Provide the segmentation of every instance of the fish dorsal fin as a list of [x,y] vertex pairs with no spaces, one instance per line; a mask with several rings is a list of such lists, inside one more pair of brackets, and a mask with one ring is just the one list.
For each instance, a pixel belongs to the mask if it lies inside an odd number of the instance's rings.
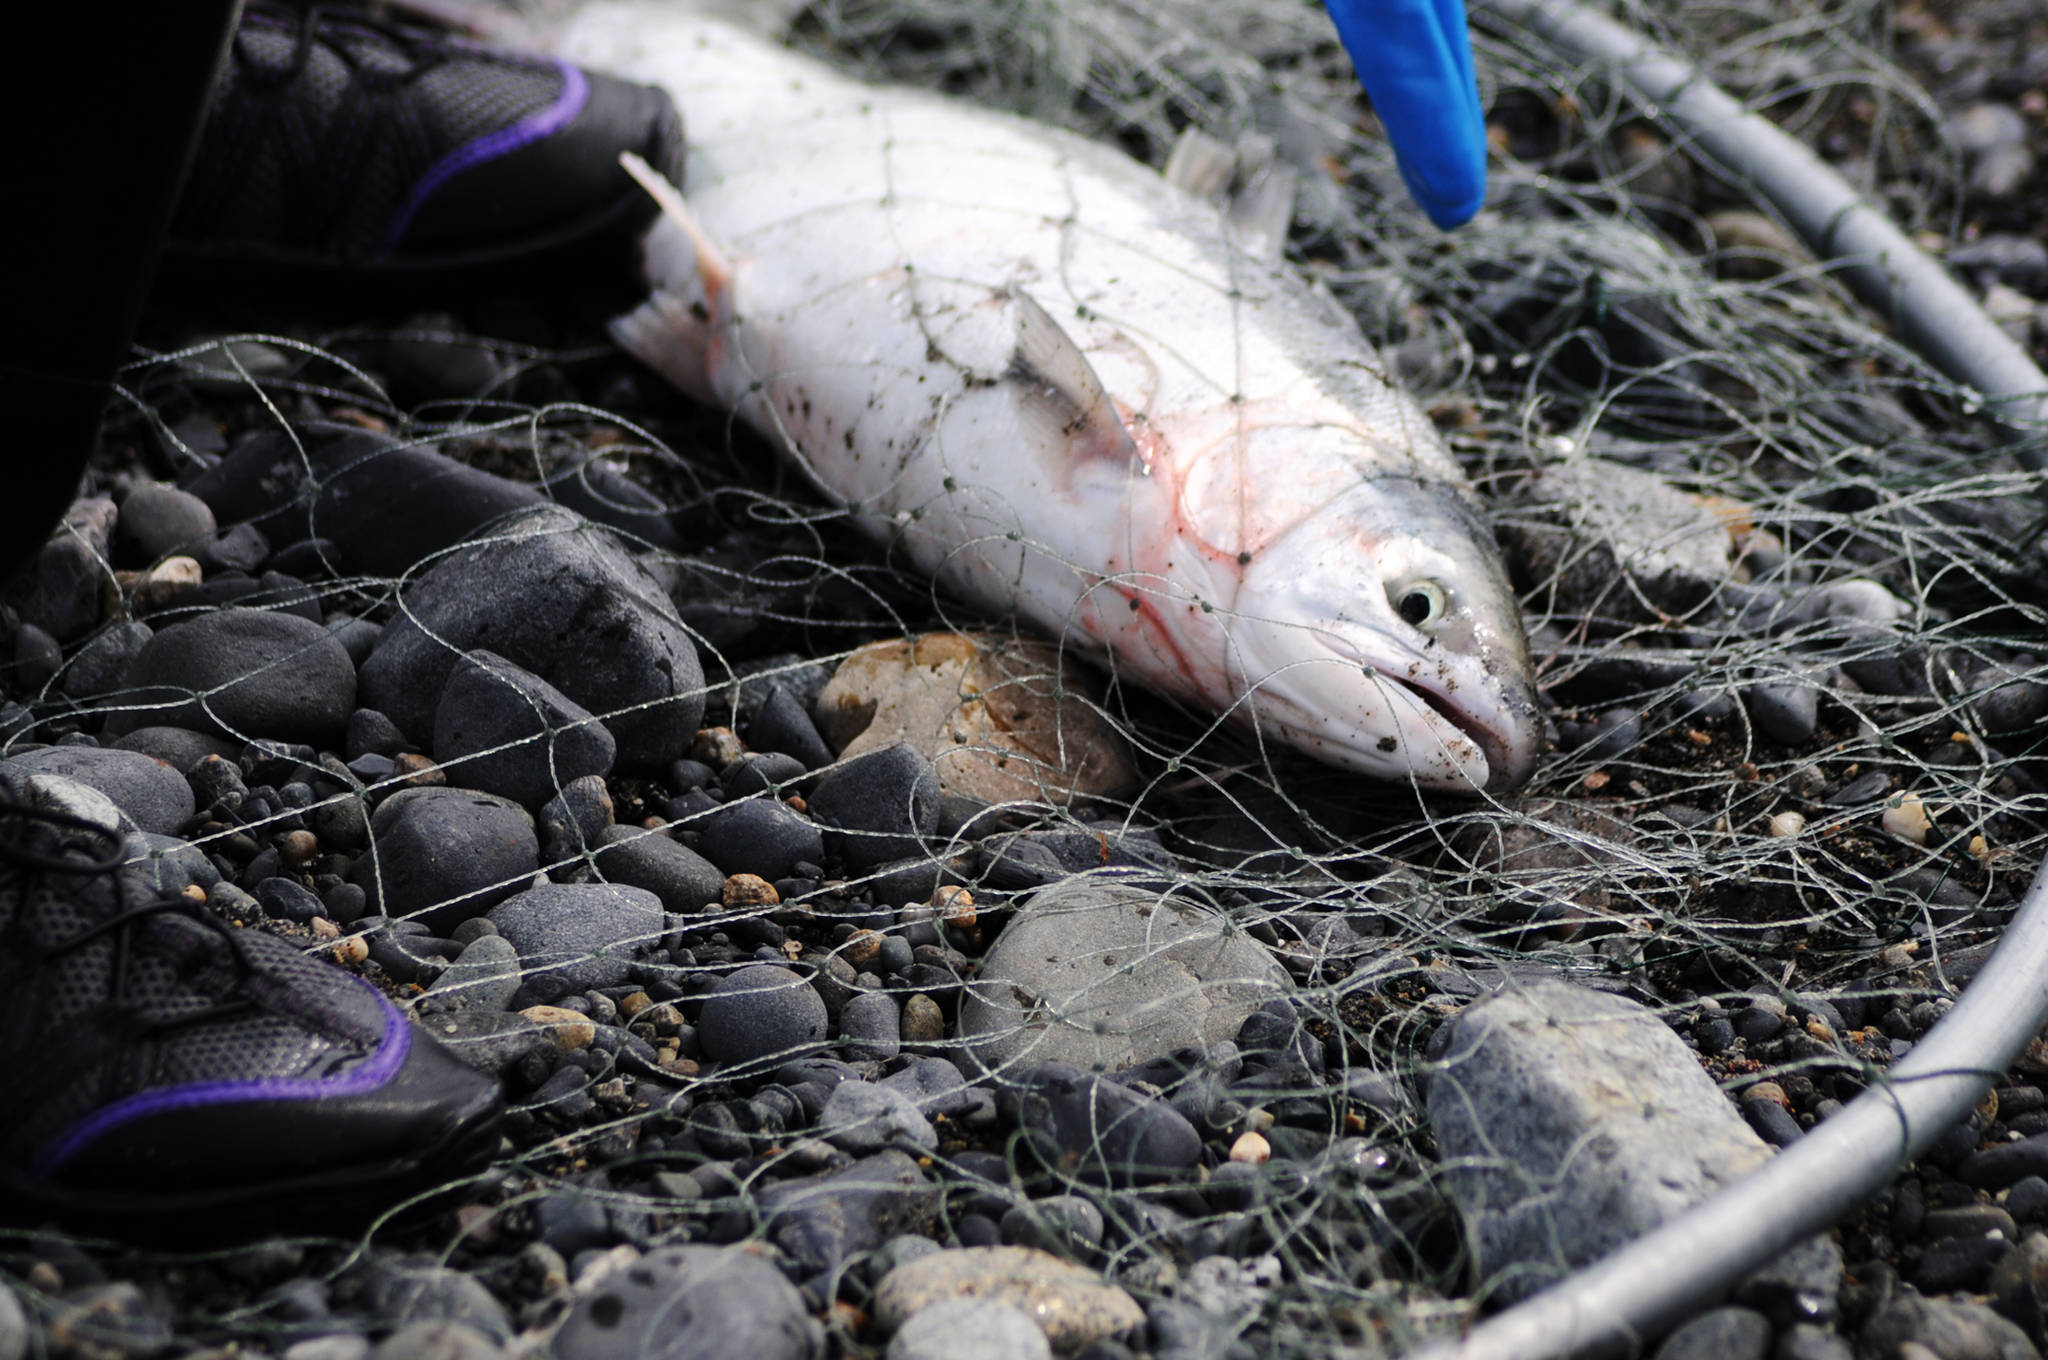
[[1237,153],[1235,149],[1189,125],[1178,135],[1162,174],[1169,182],[1197,197],[1207,199],[1217,198],[1227,192],[1237,167]]
[[1232,147],[1190,126],[1179,135],[1163,173],[1167,180],[1187,192],[1221,204],[1234,241],[1249,254],[1268,261],[1280,257],[1291,220],[1299,181],[1298,170],[1278,157],[1275,140],[1258,133],[1246,133]]
[[1141,462],[1137,446],[1122,421],[1114,400],[1079,345],[1030,294],[1013,285],[1008,291],[1015,320],[1015,346],[1004,378],[1019,386],[1024,414],[1039,425],[1041,434],[1074,457],[1068,461],[1100,459],[1136,465]]

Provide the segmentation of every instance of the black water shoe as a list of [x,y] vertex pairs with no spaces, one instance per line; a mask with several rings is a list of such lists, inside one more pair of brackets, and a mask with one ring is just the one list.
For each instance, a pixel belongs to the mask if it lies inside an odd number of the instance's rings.
[[69,780],[0,777],[0,1071],[7,1075],[7,1099],[0,1111],[0,1200],[10,1218],[56,1216],[119,1232],[173,1219],[189,1232],[250,1217],[303,1224],[339,1211],[372,1214],[495,1150],[500,1091],[417,1029],[373,986],[264,931],[232,927],[191,897],[162,897],[143,876],[123,869],[124,842],[112,804]]

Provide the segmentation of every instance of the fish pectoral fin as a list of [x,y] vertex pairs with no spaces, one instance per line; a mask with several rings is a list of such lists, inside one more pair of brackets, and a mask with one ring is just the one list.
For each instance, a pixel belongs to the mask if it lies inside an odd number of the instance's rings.
[[1115,403],[1081,347],[1037,301],[1020,288],[1008,289],[1016,328],[1014,349],[1004,377],[1019,388],[1021,413],[1045,433],[1048,446],[1076,456],[1067,462],[1098,459],[1137,467],[1143,463],[1137,445],[1123,423]]
[[1249,254],[1262,259],[1278,259],[1284,246],[1299,184],[1299,171],[1279,157],[1273,138],[1248,132],[1230,146],[1190,126],[1179,135],[1163,173],[1167,180],[1187,192],[1220,204],[1234,241]]
[[1226,194],[1237,171],[1238,153],[1236,149],[1190,125],[1179,134],[1162,173],[1166,180],[1196,197],[1214,199]]
[[662,215],[642,240],[643,267],[652,293],[647,301],[609,323],[611,335],[621,346],[694,397],[707,402],[718,401],[720,360],[732,347],[723,340],[731,318],[734,265],[703,228],[676,187],[634,153],[621,153],[620,164],[655,201]]
[[708,298],[715,299],[723,295],[729,286],[733,270],[730,259],[698,222],[680,191],[636,153],[626,151],[619,154],[619,163],[653,199],[664,217],[673,223],[689,241],[695,252],[695,269]]

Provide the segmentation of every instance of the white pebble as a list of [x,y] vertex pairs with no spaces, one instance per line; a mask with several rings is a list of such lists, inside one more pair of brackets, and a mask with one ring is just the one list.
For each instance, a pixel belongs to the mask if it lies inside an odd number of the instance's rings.
[[1888,803],[1881,817],[1882,828],[1891,835],[1916,844],[1924,844],[1932,827],[1932,822],[1921,799],[1914,795],[1904,793]]
[[1247,1131],[1234,1141],[1229,1153],[1229,1161],[1256,1165],[1262,1164],[1270,1159],[1272,1152],[1269,1141],[1259,1133]]
[[935,1303],[919,1311],[898,1329],[887,1350],[888,1360],[1051,1360],[1051,1348],[1043,1331],[1022,1311],[1004,1304],[972,1299],[954,1299]]
[[1806,827],[1806,819],[1801,813],[1794,811],[1785,811],[1773,815],[1769,820],[1769,834],[1776,838],[1790,838],[1798,836]]

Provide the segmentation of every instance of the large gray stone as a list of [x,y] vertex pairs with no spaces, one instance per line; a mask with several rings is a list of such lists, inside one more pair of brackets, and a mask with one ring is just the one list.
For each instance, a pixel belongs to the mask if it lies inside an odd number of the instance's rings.
[[155,724],[229,735],[244,740],[263,738],[325,746],[338,745],[356,701],[357,671],[345,648],[320,624],[293,614],[248,608],[231,608],[201,615],[157,632],[137,653],[126,673],[124,701],[139,706],[111,713],[106,730],[113,737]]
[[574,992],[614,986],[626,981],[633,960],[658,943],[667,921],[657,898],[641,890],[614,884],[545,885],[523,892],[490,911],[489,919],[517,950],[526,975],[558,974]]
[[19,755],[0,763],[0,770],[19,775],[57,775],[77,781],[105,794],[144,831],[165,835],[176,834],[195,811],[193,792],[182,774],[150,756],[135,751],[81,746],[56,746]]
[[539,866],[539,846],[532,816],[512,801],[475,791],[442,787],[402,790],[385,799],[371,820],[370,852],[355,858],[352,880],[364,889],[371,913],[419,920],[440,931],[485,912],[521,889]]
[[1697,606],[1731,579],[1733,543],[1726,524],[1709,508],[1652,473],[1593,456],[1574,454],[1542,465],[1513,495],[1521,505],[1503,529],[1505,543],[1522,574],[1540,583],[1545,605],[1554,613],[1582,614],[1591,611],[1608,620],[1654,622],[1661,612],[1682,613]]
[[575,779],[609,772],[617,751],[612,734],[586,710],[544,680],[486,649],[466,653],[457,663],[442,694],[434,720],[433,753],[455,783],[509,798],[530,808],[542,806]]
[[1428,1106],[1448,1194],[1464,1215],[1479,1274],[1508,1297],[1523,1295],[1605,1255],[1764,1164],[1771,1152],[1702,1069],[1696,1054],[1649,1010],[1626,999],[1552,981],[1529,981],[1468,1008],[1440,1030],[1432,1052],[1440,1066],[1429,1082]]
[[559,507],[545,506],[509,517],[424,572],[404,590],[402,612],[386,627],[360,673],[364,703],[385,713],[422,746],[431,740],[436,707],[459,652],[485,646],[541,678],[604,721],[623,760],[637,766],[658,766],[685,755],[702,715],[702,674],[695,648],[658,583],[608,532]]
[[1265,1001],[1292,990],[1292,982],[1267,951],[1221,914],[1192,901],[1105,879],[1081,877],[1056,884],[1027,899],[988,955],[961,1008],[960,1034],[971,1042],[970,1059],[988,1071],[1021,1071],[1050,1061],[1098,1071],[1120,1070],[1184,1047],[1207,1047],[1234,1036],[1243,1021]]

